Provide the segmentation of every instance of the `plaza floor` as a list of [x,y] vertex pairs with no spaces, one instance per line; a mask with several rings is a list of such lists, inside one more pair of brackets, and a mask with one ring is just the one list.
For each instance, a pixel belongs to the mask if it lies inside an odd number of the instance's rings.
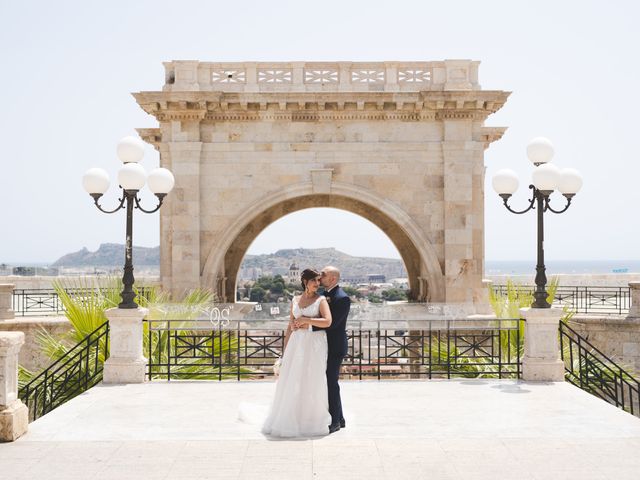
[[347,428],[327,437],[287,441],[264,438],[257,422],[237,420],[240,403],[266,407],[274,389],[273,382],[161,382],[139,385],[98,386],[31,424],[28,434],[11,444],[0,444],[0,479],[22,479],[314,479],[554,479],[640,479],[640,420],[566,383],[533,383],[505,380],[442,380],[434,381],[342,381]]

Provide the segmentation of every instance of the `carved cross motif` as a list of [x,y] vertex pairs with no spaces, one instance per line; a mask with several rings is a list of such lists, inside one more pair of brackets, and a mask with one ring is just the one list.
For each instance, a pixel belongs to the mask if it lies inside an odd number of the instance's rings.
[[367,83],[371,84],[384,83],[385,79],[385,74],[383,70],[365,70],[351,70],[351,81],[354,83]]
[[404,70],[398,70],[398,83],[429,83],[431,79],[431,75],[429,71],[422,69],[408,69]]
[[292,83],[292,71],[290,70],[262,69],[258,71],[258,83]]
[[211,74],[211,79],[212,83],[245,83],[246,74],[244,70],[214,70]]
[[338,71],[331,69],[321,70],[305,70],[305,83],[323,83],[334,84],[338,83]]

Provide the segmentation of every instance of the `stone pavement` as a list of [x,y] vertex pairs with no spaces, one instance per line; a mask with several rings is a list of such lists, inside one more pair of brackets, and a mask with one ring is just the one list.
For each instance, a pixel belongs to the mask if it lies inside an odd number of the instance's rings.
[[440,381],[346,381],[341,384],[348,428],[327,437],[287,441],[264,438],[259,432],[259,424],[238,421],[239,403],[266,407],[274,389],[273,382],[157,382],[139,385],[100,385],[30,425],[30,433],[11,444],[0,444],[0,479],[58,479],[324,479],[519,479],[638,479],[640,474],[640,420],[566,383],[532,383],[507,380],[470,380]]

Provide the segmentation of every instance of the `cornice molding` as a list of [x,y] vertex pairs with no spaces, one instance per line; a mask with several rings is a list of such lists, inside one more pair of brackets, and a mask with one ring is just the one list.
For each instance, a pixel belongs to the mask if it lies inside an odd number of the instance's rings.
[[136,130],[143,141],[152,145],[155,149],[159,151],[159,147],[162,141],[162,134],[160,128],[137,128]]
[[418,92],[396,93],[383,92],[271,93],[176,92],[141,92],[132,94],[142,108],[161,122],[170,121],[292,121],[379,120],[423,121],[438,120],[483,120],[503,106],[511,92],[500,91],[483,91],[437,92]]

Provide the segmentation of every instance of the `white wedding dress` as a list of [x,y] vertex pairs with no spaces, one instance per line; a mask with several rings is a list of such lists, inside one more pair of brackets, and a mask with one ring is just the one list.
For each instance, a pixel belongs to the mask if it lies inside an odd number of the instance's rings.
[[[292,331],[281,362],[280,374],[276,384],[276,392],[267,418],[262,429],[263,434],[280,437],[301,437],[325,435],[329,433],[328,429],[331,419],[328,409],[328,398],[326,374],[327,352],[327,340],[325,331],[314,331],[310,328]],[[295,318],[303,317],[318,318],[320,303],[323,297],[319,297],[315,302],[304,308],[300,308],[294,297],[292,311]]]

